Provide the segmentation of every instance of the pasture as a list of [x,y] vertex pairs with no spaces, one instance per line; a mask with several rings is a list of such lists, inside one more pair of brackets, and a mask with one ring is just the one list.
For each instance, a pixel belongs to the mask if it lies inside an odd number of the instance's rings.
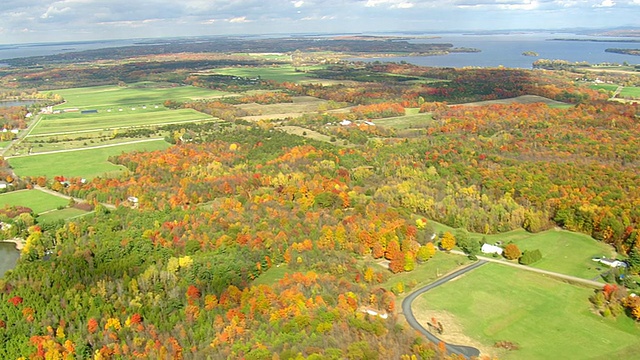
[[182,123],[214,120],[214,118],[191,109],[168,110],[163,108],[162,109],[142,110],[133,110],[129,109],[121,111],[113,111],[109,112],[103,111],[94,114],[68,113],[44,115],[41,120],[31,132],[29,137],[41,135],[64,134],[76,134],[79,132],[86,132],[102,130],[109,130],[145,126]]
[[96,148],[79,149],[72,151],[47,154],[18,157],[7,159],[16,173],[21,176],[46,176],[50,178],[55,176],[62,175],[68,177],[77,177],[90,178],[123,172],[124,168],[109,162],[108,157],[113,156],[134,151],[147,151],[162,150],[171,146],[167,142],[160,140],[159,141],[143,142]]
[[0,195],[0,207],[13,206],[22,206],[30,208],[36,214],[57,209],[59,207],[65,207],[70,203],[66,199],[37,190],[21,190],[7,193]]
[[627,98],[640,99],[640,87],[624,87],[620,93],[619,96],[623,98]]
[[[500,241],[504,244],[511,242],[515,243],[521,250],[532,250],[539,249],[543,255],[543,259],[531,265],[533,267],[588,279],[598,278],[600,274],[609,269],[590,260],[595,256],[615,257],[615,253],[609,245],[599,242],[587,235],[563,230],[549,230],[538,233],[529,233],[522,228],[504,233],[487,235],[476,233],[468,233],[469,237],[479,241],[484,238],[488,243],[493,244]],[[433,221],[429,221],[437,233],[448,231],[455,235],[456,229],[447,226]]]
[[[279,82],[298,82],[312,79],[306,72],[296,71],[295,67],[291,65],[279,65],[281,66],[242,68],[227,68],[215,69],[214,74],[228,75],[251,78],[255,78],[259,77],[263,80],[271,80]],[[307,70],[321,67],[305,67]]]
[[61,220],[64,220],[85,215],[89,213],[89,212],[82,210],[74,208],[64,208],[66,209],[55,210],[46,212],[38,216],[38,223],[42,224],[43,223],[49,223]]
[[77,108],[82,110],[87,109],[116,109],[120,107],[127,108],[136,107],[161,105],[166,100],[183,101],[214,98],[229,94],[225,92],[212,90],[190,86],[181,86],[174,84],[168,84],[149,82],[140,82],[126,85],[128,86],[116,86],[112,85],[78,88],[55,90],[53,92],[62,96],[66,102],[54,108],[61,109]]
[[400,130],[400,129],[421,128],[426,128],[431,124],[433,119],[431,113],[416,113],[414,114],[410,113],[407,115],[398,117],[394,117],[377,119],[371,120],[377,125],[384,126],[394,128]]
[[[500,359],[560,359],[629,358],[640,351],[640,344],[637,340],[640,335],[640,327],[623,314],[619,319],[605,319],[592,313],[588,299],[594,290],[575,286],[551,279],[538,274],[489,263],[453,281],[447,283],[422,295],[413,304],[414,313],[423,324],[435,317],[444,323],[443,340],[460,343],[467,337],[480,344],[481,349]],[[509,351],[493,348],[496,341],[508,341],[518,344],[519,350]],[[459,331],[465,336],[456,336]]]

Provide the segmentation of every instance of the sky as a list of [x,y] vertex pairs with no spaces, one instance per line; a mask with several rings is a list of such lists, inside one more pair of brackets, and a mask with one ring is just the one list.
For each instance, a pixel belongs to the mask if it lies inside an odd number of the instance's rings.
[[356,33],[422,31],[450,31],[591,28],[640,26],[640,0],[234,0],[230,1],[208,0],[0,0],[0,44],[66,41],[242,34],[313,33]]

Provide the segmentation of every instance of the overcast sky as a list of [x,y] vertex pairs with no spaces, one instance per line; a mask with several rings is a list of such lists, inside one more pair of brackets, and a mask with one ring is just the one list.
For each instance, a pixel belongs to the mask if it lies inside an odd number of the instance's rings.
[[169,0],[0,0],[0,43],[13,43],[157,37],[199,35],[296,33],[321,32],[426,31],[463,30],[549,29],[582,27],[593,28],[628,26],[640,26],[640,0],[364,0]]

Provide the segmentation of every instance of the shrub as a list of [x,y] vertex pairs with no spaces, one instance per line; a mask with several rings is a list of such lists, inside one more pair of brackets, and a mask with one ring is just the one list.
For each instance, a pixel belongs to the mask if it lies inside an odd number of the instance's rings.
[[529,265],[534,263],[542,259],[542,255],[540,251],[541,250],[536,249],[531,251],[525,250],[519,260],[519,263],[525,265]]

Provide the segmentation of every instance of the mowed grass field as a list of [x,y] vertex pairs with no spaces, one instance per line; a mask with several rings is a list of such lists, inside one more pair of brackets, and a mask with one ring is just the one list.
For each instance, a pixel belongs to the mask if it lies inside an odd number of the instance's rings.
[[190,86],[177,86],[173,84],[167,84],[147,82],[129,84],[126,86],[116,86],[112,85],[56,90],[52,92],[62,96],[66,102],[55,107],[57,109],[77,108],[82,110],[97,109],[97,110],[110,108],[115,109],[122,107],[140,107],[145,106],[160,105],[166,100],[182,101],[213,98],[228,95],[229,93]]
[[[214,74],[229,75],[252,78],[259,77],[264,80],[273,80],[279,82],[296,82],[313,79],[314,78],[309,77],[307,73],[300,71],[297,72],[295,67],[291,65],[280,65],[282,66],[247,68],[227,68],[215,69]],[[309,70],[322,67],[303,67],[307,70]]]
[[[536,274],[497,264],[487,264],[459,278],[430,291],[418,298],[413,304],[414,313],[418,313],[423,320],[445,313],[452,315],[464,334],[481,343],[485,349],[491,349],[492,355],[502,359],[635,359],[640,350],[640,326],[624,315],[616,320],[603,318],[591,312],[588,298],[594,290],[571,285]],[[519,350],[509,352],[492,348],[496,341],[510,341],[519,345]],[[447,333],[447,324],[445,324],[445,340]]]
[[153,141],[99,148],[80,149],[75,151],[12,158],[8,160],[10,164],[16,173],[21,176],[46,176],[50,178],[55,176],[62,175],[68,177],[78,177],[91,178],[108,174],[120,173],[124,168],[109,162],[108,157],[114,156],[134,151],[147,151],[162,150],[167,148],[171,145],[161,139],[157,141]]
[[[599,242],[587,235],[563,230],[549,230],[538,233],[530,233],[522,229],[512,231],[500,234],[485,235],[476,233],[468,233],[469,237],[480,241],[484,238],[488,243],[493,244],[501,240],[503,244],[514,242],[522,251],[539,249],[543,255],[543,259],[531,265],[533,267],[588,279],[598,278],[600,273],[609,269],[591,260],[595,256],[615,257],[615,252],[609,245]],[[433,221],[429,221],[437,233],[448,231],[455,235],[456,229],[447,226]]]
[[186,109],[170,110],[163,108],[146,110],[141,109],[133,110],[129,109],[121,111],[112,111],[110,112],[102,111],[92,114],[82,114],[78,112],[44,115],[37,125],[31,132],[29,137],[40,135],[72,133],[76,132],[114,129],[177,123],[183,123],[215,120],[211,116],[198,112],[192,109]]
[[622,97],[630,97],[636,99],[640,99],[640,87],[624,87],[620,93],[621,98]]
[[6,193],[0,195],[0,207],[3,208],[7,206],[23,206],[32,209],[34,213],[38,214],[44,212],[56,209],[61,206],[64,207],[68,205],[69,201],[63,198],[59,197],[34,189],[35,190],[23,190]]

